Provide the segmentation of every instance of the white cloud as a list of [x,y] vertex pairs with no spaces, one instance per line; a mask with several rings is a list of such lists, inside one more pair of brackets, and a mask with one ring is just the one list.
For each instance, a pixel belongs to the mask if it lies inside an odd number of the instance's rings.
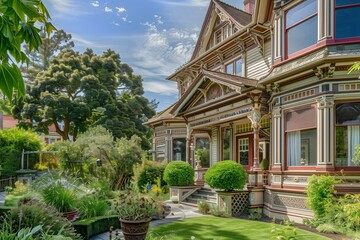
[[98,48],[102,49],[106,47],[106,46],[100,44],[86,39],[80,36],[72,34],[72,39],[75,43],[76,46],[84,47],[89,48]]
[[45,0],[44,3],[46,6],[51,5],[52,9],[54,9],[55,12],[52,14],[59,18],[64,18],[70,16],[77,16],[85,14],[89,14],[88,13],[82,10],[80,9],[82,9],[79,5],[77,0],[60,0],[62,1],[56,0]]
[[117,7],[116,6],[117,12],[121,13],[126,12],[126,9],[125,8]]
[[146,23],[141,24],[147,27],[147,34],[142,38],[141,47],[136,48],[137,53],[134,54],[134,60],[131,66],[134,66],[134,70],[144,77],[144,79],[157,77],[158,78],[165,78],[176,70],[180,66],[190,60],[197,39],[194,37],[198,34],[192,31],[171,29],[161,29],[154,23],[144,22]]
[[112,8],[110,8],[106,6],[104,9],[105,12],[113,12]]
[[162,17],[158,15],[154,15],[154,17],[156,20],[158,24],[162,24],[165,22],[162,21]]
[[182,1],[174,0],[156,0],[154,1],[162,4],[175,6],[192,7],[205,7],[209,6],[209,0],[186,0]]
[[178,92],[177,88],[176,83],[169,81],[144,81],[143,84],[145,91],[159,94],[167,96],[170,96],[177,95]]
[[100,6],[99,1],[93,1],[95,2],[91,2],[91,5],[94,7],[99,7]]

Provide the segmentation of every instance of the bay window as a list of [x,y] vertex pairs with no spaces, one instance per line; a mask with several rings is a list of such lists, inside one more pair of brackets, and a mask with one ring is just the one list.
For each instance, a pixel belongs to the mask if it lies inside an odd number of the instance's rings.
[[286,25],[285,23],[286,33],[287,55],[290,55],[301,50],[311,46],[317,43],[318,22],[317,5],[317,0],[306,0],[301,3],[286,12]]
[[317,140],[316,117],[316,108],[312,106],[307,106],[302,108],[294,109],[290,110],[286,112],[286,121],[285,125],[286,129],[287,163],[287,166],[312,166],[317,164],[316,158],[317,156]]
[[359,0],[336,0],[335,8],[336,28],[336,38],[343,38],[360,37],[360,29],[359,25],[360,19],[360,4]]
[[354,166],[353,160],[355,152],[355,147],[360,144],[360,103],[345,103],[336,105],[336,166]]

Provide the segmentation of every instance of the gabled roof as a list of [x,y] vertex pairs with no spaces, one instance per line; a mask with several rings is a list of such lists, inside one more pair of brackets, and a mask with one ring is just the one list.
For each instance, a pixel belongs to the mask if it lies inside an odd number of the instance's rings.
[[228,4],[220,1],[218,0],[213,0],[218,7],[223,9],[225,13],[227,13],[234,21],[234,23],[239,25],[240,26],[244,26],[248,25],[251,21],[252,19],[252,15],[246,12]]
[[257,80],[228,74],[220,72],[216,72],[208,70],[202,69],[201,73],[200,73],[188,88],[176,104],[171,109],[170,113],[176,116],[187,103],[191,100],[193,96],[202,84],[204,79],[210,79],[210,81],[218,83],[233,89],[237,92],[241,93],[249,86],[252,90],[257,88],[261,89],[265,88],[259,84]]
[[174,103],[166,109],[157,114],[150,119],[146,122],[145,121],[144,125],[151,125],[162,122],[163,121],[167,121],[165,120],[172,121],[186,121],[181,117],[176,117],[170,113],[170,112],[176,103]]
[[211,18],[213,13],[216,9],[218,9],[230,19],[231,19],[234,24],[239,28],[241,28],[247,25],[251,22],[252,18],[252,15],[235,7],[228,4],[220,1],[218,0],[211,0],[207,13],[200,32],[199,37],[192,56],[191,60],[195,59],[198,54],[200,50],[201,44],[205,35],[207,27],[210,23]]

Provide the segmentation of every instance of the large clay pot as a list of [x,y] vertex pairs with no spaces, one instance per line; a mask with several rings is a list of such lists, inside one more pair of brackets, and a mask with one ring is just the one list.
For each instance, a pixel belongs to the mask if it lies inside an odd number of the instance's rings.
[[149,219],[142,220],[132,221],[120,219],[121,227],[125,240],[145,240],[149,228],[149,224],[151,220],[151,218],[147,218]]

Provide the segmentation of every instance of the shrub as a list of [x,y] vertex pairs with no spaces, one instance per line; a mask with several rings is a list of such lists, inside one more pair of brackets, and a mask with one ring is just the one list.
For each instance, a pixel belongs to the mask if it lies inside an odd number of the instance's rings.
[[34,227],[32,226],[42,225],[43,229],[46,233],[55,235],[60,234],[66,237],[71,237],[71,239],[81,239],[81,237],[75,233],[74,229],[69,221],[61,216],[61,214],[52,207],[46,205],[42,203],[38,202],[31,201],[16,208],[11,209],[9,213],[6,214],[0,222],[2,222],[8,226],[14,232],[21,228]]
[[263,158],[260,164],[260,168],[263,170],[268,170],[269,168],[269,160],[265,158],[264,160]]
[[229,191],[236,189],[241,189],[244,187],[246,179],[246,173],[243,167],[239,164],[231,160],[224,161],[218,162],[208,169],[205,175],[205,180],[212,188],[224,190]]
[[164,180],[171,186],[186,186],[193,185],[194,183],[194,169],[187,163],[183,161],[173,161],[168,164],[165,169],[164,174]]
[[89,218],[101,216],[104,216],[109,208],[107,201],[98,199],[91,195],[90,196],[86,196],[81,199],[79,206],[79,213],[82,219],[83,218]]
[[340,232],[336,225],[329,223],[323,223],[325,224],[320,224],[316,229],[318,232],[323,233],[341,233],[341,230]]
[[226,209],[223,209],[216,205],[211,205],[210,208],[210,213],[215,216],[220,217],[231,217]]
[[326,205],[331,204],[331,203],[336,192],[334,187],[337,182],[333,176],[321,175],[313,175],[308,178],[308,185],[306,190],[307,198],[306,202],[309,207],[313,210],[316,218],[323,218],[325,214],[326,210]]
[[260,208],[256,208],[254,209],[249,209],[249,214],[248,219],[253,220],[260,220],[262,217],[262,209]]
[[75,192],[73,190],[65,188],[61,183],[57,183],[54,185],[50,186],[47,188],[42,192],[42,196],[45,202],[46,203],[56,208],[58,211],[63,212],[68,212],[74,209],[77,200],[77,196]]
[[157,179],[161,179],[160,186],[161,187],[165,186],[166,184],[167,183],[163,180],[163,176],[165,169],[166,165],[154,162],[153,161],[143,160],[142,164],[141,165],[137,165],[134,169],[135,180],[139,191],[143,191],[145,190],[147,185],[150,184],[152,185],[157,184]]
[[[21,155],[23,148],[27,151],[37,151],[42,149],[42,141],[39,135],[31,131],[17,128],[13,128],[11,129],[7,129],[0,131],[0,162],[2,163],[2,167],[0,170],[0,175],[11,176],[16,176],[16,170],[20,169],[21,165]],[[30,170],[38,160],[38,156],[35,154],[31,154],[29,157],[29,165]]]
[[204,214],[208,214],[210,210],[210,205],[206,200],[202,199],[198,201],[198,205],[197,203],[200,213]]

